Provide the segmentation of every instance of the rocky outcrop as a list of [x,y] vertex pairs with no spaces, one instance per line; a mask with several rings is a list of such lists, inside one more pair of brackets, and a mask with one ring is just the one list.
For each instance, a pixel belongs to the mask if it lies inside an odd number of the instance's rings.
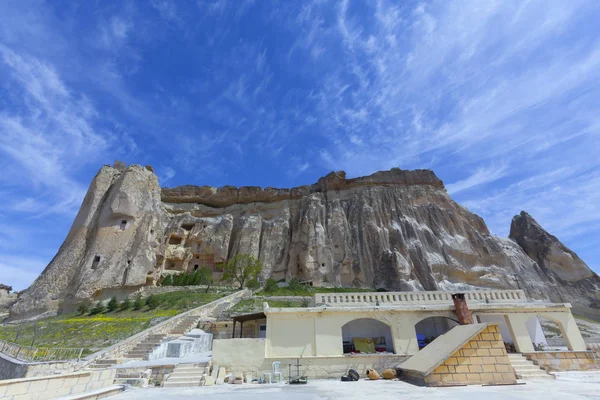
[[119,291],[129,288],[133,289],[152,282],[156,274],[156,249],[162,241],[163,221],[160,198],[160,189],[156,175],[150,171],[139,166],[132,166],[126,169],[104,166],[93,180],[67,237],[57,254],[43,272],[27,290],[22,293],[17,302],[11,308],[11,315],[26,317],[59,310],[71,310],[79,303],[93,299],[112,289]]
[[523,210],[519,215],[515,216],[512,220],[509,237],[521,246],[529,257],[536,262],[548,280],[554,283],[556,287],[564,289],[568,293],[565,297],[570,301],[576,304],[583,303],[576,298],[590,299],[592,307],[600,309],[600,279],[597,274],[593,272],[579,256],[568,248],[555,237],[543,229],[532,216]]
[[264,263],[263,278],[288,279],[294,276],[318,285],[327,282],[347,286],[409,290],[458,290],[480,288],[522,288],[533,298],[571,302],[587,308],[595,299],[597,276],[553,237],[538,227],[523,227],[524,235],[511,234],[511,239],[492,236],[481,218],[454,202],[447,193],[442,182],[429,170],[406,171],[394,169],[359,178],[347,179],[343,171],[330,173],[312,185],[286,189],[227,186],[223,188],[188,186],[160,190],[155,174],[147,167],[118,165],[118,169],[105,166],[94,179],[69,235],[53,261],[11,309],[13,318],[38,314],[46,311],[71,309],[80,302],[126,293],[143,285],[153,285],[164,276],[210,266],[219,277],[220,264],[239,253],[254,255]]
[[0,284],[0,314],[5,313],[11,305],[15,303],[17,299],[17,293],[11,293],[13,287],[2,284]]
[[575,282],[584,279],[593,277],[595,274],[576,254],[561,243],[557,238],[546,231],[526,212],[522,211],[519,215],[515,216],[512,220],[509,237],[518,243],[525,251],[542,269],[555,274],[562,280],[570,282]]

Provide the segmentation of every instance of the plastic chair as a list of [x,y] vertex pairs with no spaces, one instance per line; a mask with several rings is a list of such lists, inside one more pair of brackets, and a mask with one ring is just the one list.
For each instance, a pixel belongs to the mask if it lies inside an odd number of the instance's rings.
[[283,382],[283,376],[281,370],[281,362],[276,361],[278,362],[272,362],[272,372],[273,378],[277,378],[275,377],[279,376],[279,383]]
[[[272,382],[272,372],[263,372],[262,375],[262,383],[266,383],[271,384]],[[268,381],[267,383],[267,379],[268,377]]]

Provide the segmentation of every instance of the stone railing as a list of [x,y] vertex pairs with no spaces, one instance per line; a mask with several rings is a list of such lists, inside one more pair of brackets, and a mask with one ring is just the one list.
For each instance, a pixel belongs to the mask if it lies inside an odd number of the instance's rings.
[[[327,293],[315,294],[315,305],[343,306],[386,305],[453,305],[452,292],[438,291],[425,291],[421,292],[391,292]],[[528,301],[523,290],[482,290],[480,291],[469,291],[463,292],[468,303],[472,304],[483,303],[523,303]]]
[[7,355],[18,360],[29,362],[41,362],[54,361],[75,360],[79,360],[83,351],[83,348],[38,348],[18,345],[20,344],[0,340],[0,353]]
[[209,303],[177,315],[161,323],[149,328],[118,343],[112,346],[90,355],[84,358],[81,367],[85,367],[94,361],[101,358],[118,358],[134,347],[140,342],[150,335],[168,333],[180,322],[187,317],[194,316],[201,317],[209,315],[212,312],[221,304],[239,300],[251,293],[248,289],[244,289]]

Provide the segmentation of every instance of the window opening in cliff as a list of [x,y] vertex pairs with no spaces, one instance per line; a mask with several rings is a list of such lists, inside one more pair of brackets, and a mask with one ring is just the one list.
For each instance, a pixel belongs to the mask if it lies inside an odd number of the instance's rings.
[[180,237],[175,236],[171,236],[169,239],[169,244],[173,245],[177,245],[182,243],[182,238]]
[[93,260],[91,268],[92,268],[92,270],[98,269],[97,268],[101,260],[101,256],[97,255],[96,255]]
[[152,228],[150,231],[151,235],[155,234],[154,233],[154,231]]
[[194,271],[197,271],[199,267],[198,263],[197,265],[196,263],[194,266]]
[[181,226],[184,230],[189,231],[193,228],[195,224],[191,223],[185,223],[187,224],[182,224]]
[[344,354],[369,353],[394,353],[393,340],[390,326],[385,323],[375,319],[367,318],[360,318],[349,322],[342,326],[342,332],[343,350]]
[[458,322],[450,318],[444,317],[429,317],[417,323],[415,327],[419,349],[424,347],[441,335],[447,332],[459,324]]
[[125,230],[127,226],[127,220],[121,220],[120,227],[121,230]]

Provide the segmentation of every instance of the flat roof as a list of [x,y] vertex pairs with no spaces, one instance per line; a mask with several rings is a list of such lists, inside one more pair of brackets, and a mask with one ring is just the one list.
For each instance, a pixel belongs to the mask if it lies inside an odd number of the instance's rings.
[[266,316],[264,312],[259,312],[261,313],[256,313],[240,315],[234,317],[231,319],[235,322],[244,322],[254,320],[264,319],[267,317]]

